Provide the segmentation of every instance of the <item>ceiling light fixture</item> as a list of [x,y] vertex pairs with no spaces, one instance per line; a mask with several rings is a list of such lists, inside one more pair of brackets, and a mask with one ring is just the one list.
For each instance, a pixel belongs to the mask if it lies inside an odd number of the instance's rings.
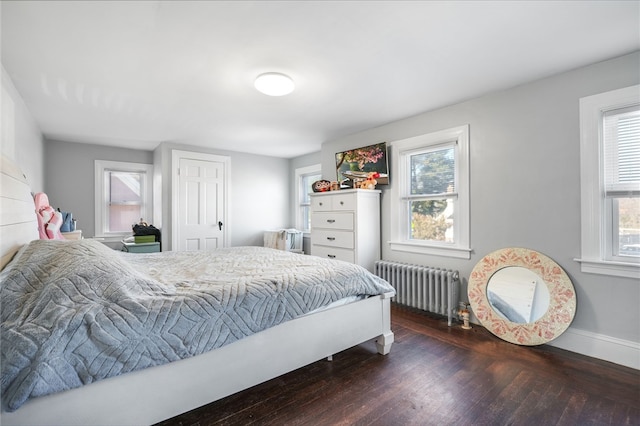
[[291,93],[295,87],[293,80],[288,76],[284,74],[273,72],[270,72],[259,75],[256,79],[254,84],[257,90],[269,96],[282,96]]

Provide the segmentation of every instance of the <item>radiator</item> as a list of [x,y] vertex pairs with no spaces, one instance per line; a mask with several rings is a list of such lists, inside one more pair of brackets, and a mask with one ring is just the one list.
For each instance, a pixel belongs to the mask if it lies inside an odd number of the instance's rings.
[[453,325],[452,320],[458,309],[460,280],[458,272],[444,269],[380,260],[375,262],[374,273],[389,282],[397,292],[392,300],[397,303],[441,315],[447,316],[449,326]]

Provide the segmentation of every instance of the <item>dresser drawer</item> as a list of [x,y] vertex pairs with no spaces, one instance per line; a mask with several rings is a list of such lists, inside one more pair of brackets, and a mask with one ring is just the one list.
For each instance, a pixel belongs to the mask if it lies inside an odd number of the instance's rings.
[[311,249],[311,254],[315,256],[354,263],[355,261],[355,255],[353,250],[346,249],[342,248],[335,248],[323,246],[315,245],[312,244]]
[[332,204],[333,210],[347,210],[351,211],[356,210],[356,199],[355,194],[342,194],[338,193],[331,196],[332,200]]
[[342,212],[313,212],[311,216],[311,225],[312,233],[316,231],[318,228],[331,229],[354,230],[354,215],[350,212],[340,213]]
[[330,230],[313,230],[311,237],[311,244],[316,245],[323,245],[333,247],[352,249],[354,248],[354,234],[352,231]]
[[325,195],[311,196],[311,207],[312,211],[335,211],[346,210],[351,211],[356,210],[357,203],[356,200],[356,195],[352,193],[342,193],[337,192]]
[[310,197],[311,201],[311,212],[320,211],[328,211],[332,210],[332,198],[329,196],[314,196]]

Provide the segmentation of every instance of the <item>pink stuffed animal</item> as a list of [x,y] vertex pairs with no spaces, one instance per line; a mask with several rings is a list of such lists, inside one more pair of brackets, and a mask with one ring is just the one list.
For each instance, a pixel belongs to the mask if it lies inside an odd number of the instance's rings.
[[62,215],[49,205],[49,201],[47,195],[44,193],[37,193],[34,197],[35,209],[38,222],[38,227],[40,239],[65,239],[60,232],[60,228],[63,222]]

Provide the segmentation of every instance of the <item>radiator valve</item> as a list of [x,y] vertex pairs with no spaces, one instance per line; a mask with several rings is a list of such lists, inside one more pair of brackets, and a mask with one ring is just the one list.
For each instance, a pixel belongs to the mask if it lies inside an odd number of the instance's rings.
[[464,303],[464,308],[458,311],[458,315],[462,317],[463,321],[462,329],[463,329],[467,330],[472,328],[470,325],[469,318],[470,320],[470,314],[468,308],[469,304],[468,303]]

